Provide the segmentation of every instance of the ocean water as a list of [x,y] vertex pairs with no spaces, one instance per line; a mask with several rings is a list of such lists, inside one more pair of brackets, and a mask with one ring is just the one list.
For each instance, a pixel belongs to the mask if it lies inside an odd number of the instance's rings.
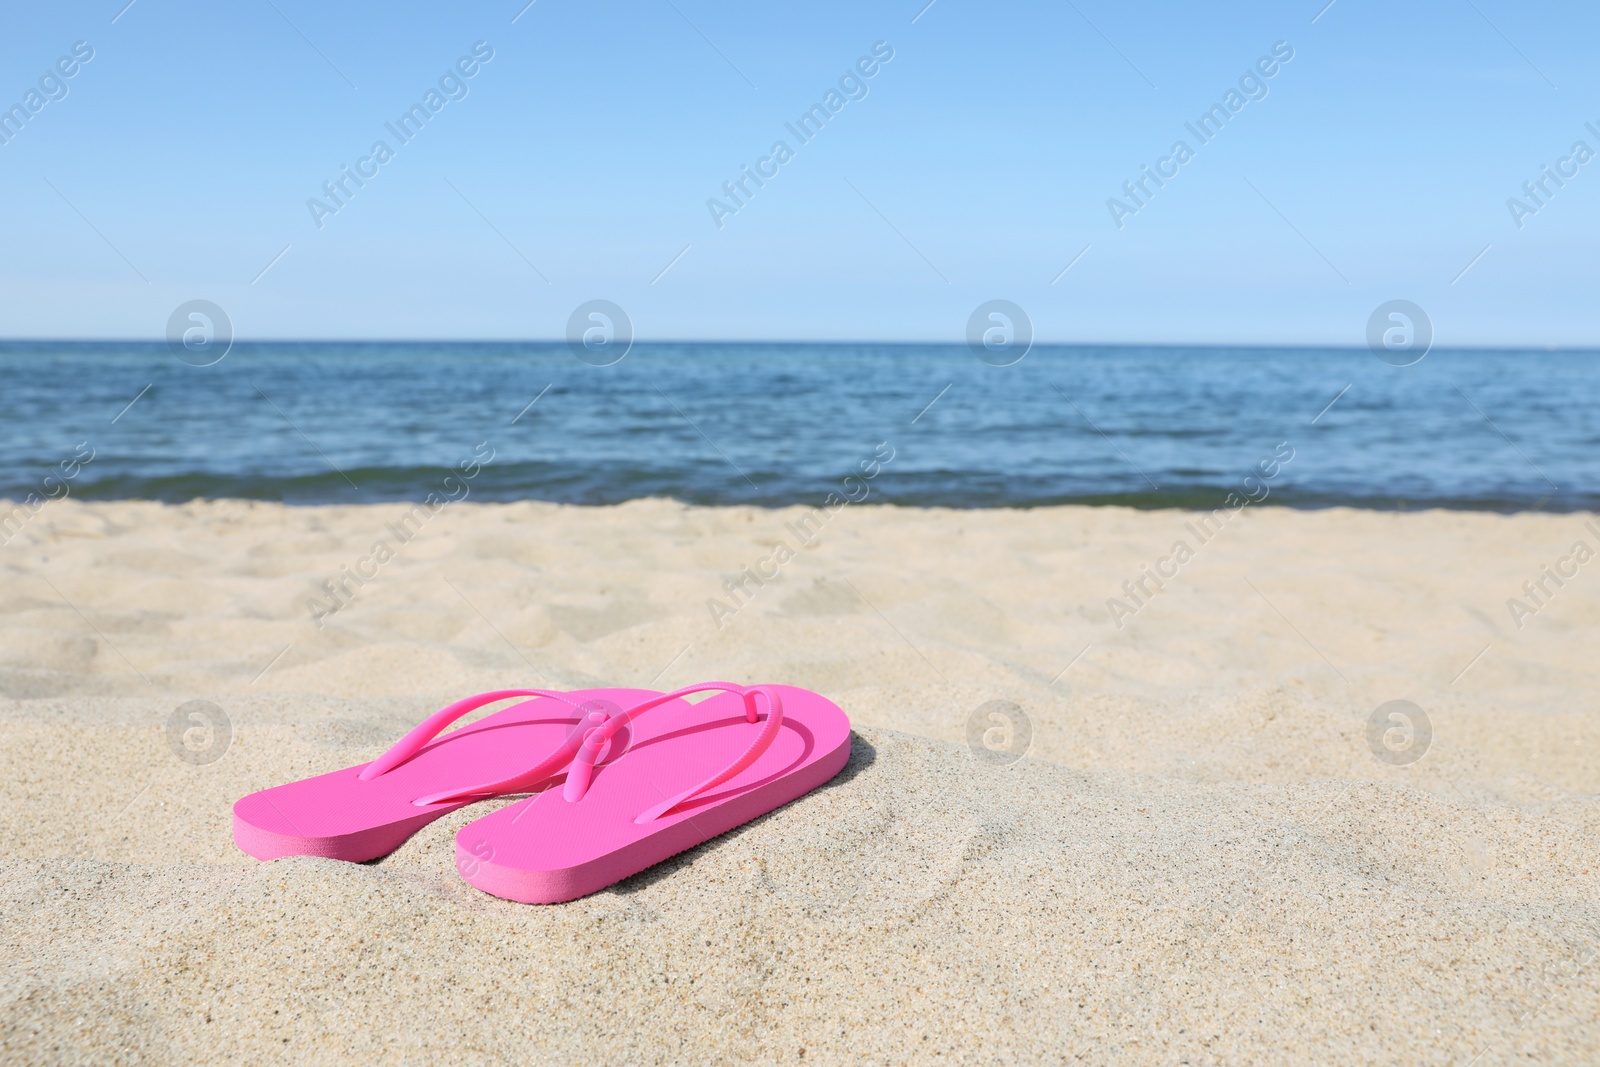
[[197,368],[175,357],[164,344],[0,342],[0,498],[71,495],[80,499],[235,497],[302,503],[420,500],[429,493],[490,501],[533,499],[594,504],[658,495],[701,504],[818,504],[831,493],[878,502],[975,507],[1084,503],[1217,508],[1231,492],[1273,505],[1573,510],[1600,507],[1600,351],[1433,351],[1413,367],[1393,367],[1363,349],[1037,346],[1012,367],[988,366],[963,345],[638,343],[612,367],[585,364],[563,344],[385,343],[237,343],[218,364]]

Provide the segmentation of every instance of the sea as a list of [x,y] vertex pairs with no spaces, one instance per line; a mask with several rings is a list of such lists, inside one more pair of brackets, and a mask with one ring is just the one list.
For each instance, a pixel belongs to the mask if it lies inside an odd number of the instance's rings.
[[984,361],[965,345],[858,343],[636,343],[611,365],[595,365],[562,343],[237,342],[209,366],[177,356],[166,343],[0,341],[0,497],[179,500],[237,498],[307,504],[420,500],[430,493],[482,501],[540,500],[595,505],[658,496],[701,505],[821,504],[831,495],[914,507],[1019,508],[1066,504],[1217,508],[1233,494],[1261,504],[1301,508],[1595,510],[1600,500],[1600,350],[1433,350],[1411,366],[1396,366],[1363,348],[1036,346],[1008,367]]

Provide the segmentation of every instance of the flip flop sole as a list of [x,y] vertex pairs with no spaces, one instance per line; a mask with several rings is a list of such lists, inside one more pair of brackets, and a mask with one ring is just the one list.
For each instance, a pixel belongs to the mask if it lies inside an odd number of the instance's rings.
[[[560,746],[579,720],[575,709],[546,696],[521,702],[468,725],[440,735],[403,763],[368,781],[360,780],[364,764],[266,789],[239,799],[233,808],[233,838],[239,849],[261,861],[300,854],[361,863],[388,854],[428,823],[473,801],[455,801],[418,807],[411,801],[445,790],[508,777],[531,767]],[[577,702],[600,701],[623,707],[657,695],[654,691],[631,689],[576,690],[567,695]]]
[[556,787],[496,811],[463,827],[456,835],[456,868],[467,882],[492,895],[523,903],[559,903],[593,893],[791,802],[830,780],[846,765],[850,751],[850,723],[841,709],[813,692],[786,686],[769,686],[782,696],[782,724],[770,748],[743,772],[659,819],[641,825],[635,817],[730,763],[750,743],[752,726],[745,720],[743,698],[725,693],[688,708],[664,707],[654,719],[642,717],[633,723],[638,732],[626,754],[598,768],[586,796],[570,803]]

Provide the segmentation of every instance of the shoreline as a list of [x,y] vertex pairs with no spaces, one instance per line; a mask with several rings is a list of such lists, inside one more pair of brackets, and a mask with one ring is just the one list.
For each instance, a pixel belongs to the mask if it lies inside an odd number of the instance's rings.
[[[1422,514],[1434,512],[1511,516],[1528,515],[1600,515],[1600,500],[1590,504],[1532,506],[1514,501],[1455,498],[1414,502],[1400,498],[1296,497],[1279,489],[1273,498],[1249,505],[1253,508],[1308,513],[1342,510],[1380,514]],[[1214,498],[1209,490],[1195,493],[1193,503],[1143,503],[1125,496],[1089,497],[1024,502],[957,504],[935,501],[875,500],[861,502],[865,506],[959,513],[986,512],[1030,512],[1054,509],[1123,509],[1134,512],[1208,512],[1222,506],[1230,490],[1218,488]],[[286,499],[262,496],[195,495],[172,499],[148,496],[100,496],[78,492],[68,496],[39,498],[47,505],[67,499],[90,505],[150,504],[171,507],[212,504],[269,505],[294,509],[334,507],[382,507],[420,503],[417,496],[399,495],[357,500]],[[814,500],[702,502],[666,494],[636,496],[613,500],[563,500],[528,497],[482,499],[454,501],[482,506],[536,505],[593,509],[616,508],[645,502],[700,509],[747,508],[769,511],[822,506],[826,493]],[[0,517],[27,504],[27,498],[0,495]],[[447,477],[449,468],[435,468],[435,473]]]

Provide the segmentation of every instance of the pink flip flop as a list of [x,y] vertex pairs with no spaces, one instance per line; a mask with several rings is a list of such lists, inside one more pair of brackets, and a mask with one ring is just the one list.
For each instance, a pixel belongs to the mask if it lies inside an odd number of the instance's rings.
[[[239,799],[234,806],[233,835],[238,848],[261,861],[291,855],[306,855],[360,862],[388,854],[428,823],[471,802],[505,794],[530,790],[566,768],[578,752],[586,730],[610,721],[625,707],[661,697],[656,691],[633,689],[594,689],[565,693],[545,690],[515,689],[485,693],[456,702],[428,717],[374,762],[262,790]],[[487,705],[515,697],[534,697],[441,737],[440,732],[463,715]]]
[[[561,789],[551,788],[471,822],[456,834],[457,868],[467,882],[495,896],[526,903],[557,903],[592,893],[794,800],[831,779],[848,762],[851,724],[842,710],[820,695],[791,686],[765,685],[747,687],[715,681],[651,697],[582,730],[583,735]],[[722,692],[691,707],[680,697],[700,691]]]

